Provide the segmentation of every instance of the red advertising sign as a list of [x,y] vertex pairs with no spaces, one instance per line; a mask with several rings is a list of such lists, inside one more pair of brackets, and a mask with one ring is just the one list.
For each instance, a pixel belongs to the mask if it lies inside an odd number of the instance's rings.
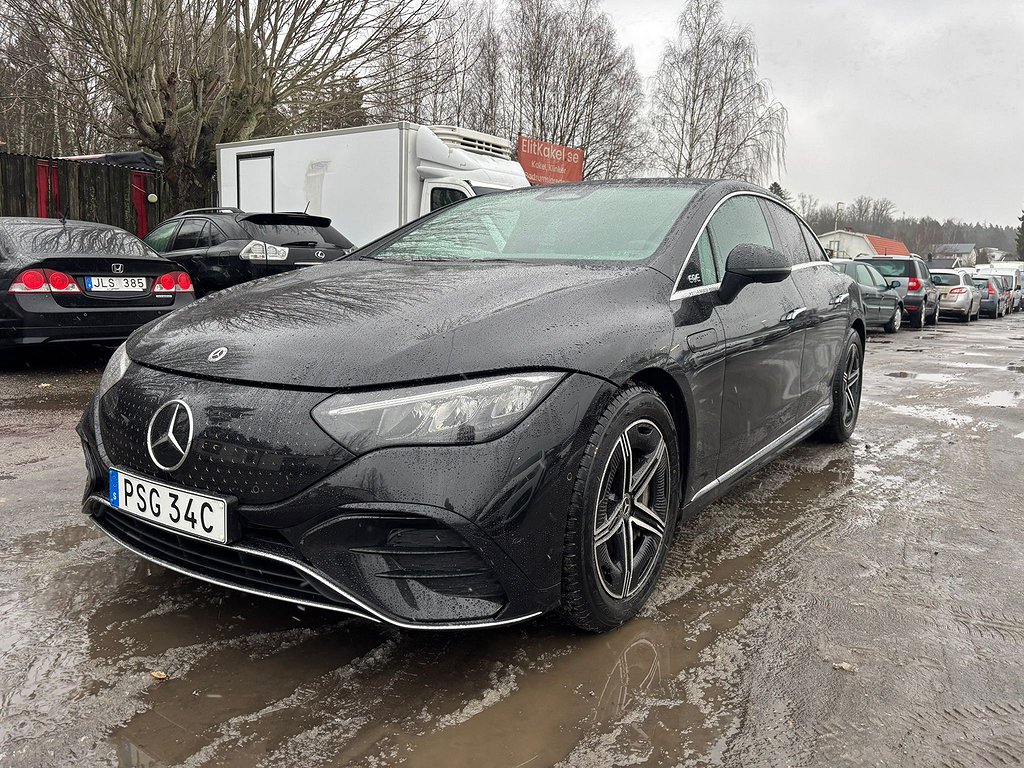
[[517,159],[523,168],[527,179],[534,185],[544,185],[564,182],[581,181],[583,177],[584,150],[559,145],[520,135],[518,139]]

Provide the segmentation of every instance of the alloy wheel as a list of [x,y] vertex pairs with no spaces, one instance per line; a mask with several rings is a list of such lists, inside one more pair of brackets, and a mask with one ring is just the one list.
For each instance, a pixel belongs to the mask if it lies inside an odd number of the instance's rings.
[[858,345],[854,344],[850,346],[849,355],[844,374],[844,397],[842,418],[844,427],[850,429],[856,420],[860,397],[861,375],[861,367],[860,350]]
[[651,420],[641,419],[629,425],[616,442],[605,466],[594,514],[593,542],[597,576],[602,589],[609,597],[618,600],[628,599],[643,588],[654,571],[666,536],[670,489],[670,477],[667,446],[661,430]]

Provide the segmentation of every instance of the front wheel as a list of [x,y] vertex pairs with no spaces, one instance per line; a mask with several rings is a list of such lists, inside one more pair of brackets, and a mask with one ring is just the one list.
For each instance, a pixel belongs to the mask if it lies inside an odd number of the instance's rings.
[[832,411],[828,420],[818,433],[823,439],[830,442],[841,443],[849,439],[855,429],[859,413],[861,395],[863,368],[863,344],[858,333],[853,329],[849,330],[845,343],[844,350],[833,378],[832,391]]
[[651,594],[669,548],[678,517],[681,489],[679,447],[674,421],[664,402],[651,389],[634,385],[620,392],[606,408],[586,445],[570,506],[565,537],[562,576],[562,615],[569,623],[583,630],[598,632],[613,629],[636,615]]
[[930,325],[937,325],[939,316],[939,304],[938,300],[936,300],[933,311],[930,316],[926,317],[926,322]]

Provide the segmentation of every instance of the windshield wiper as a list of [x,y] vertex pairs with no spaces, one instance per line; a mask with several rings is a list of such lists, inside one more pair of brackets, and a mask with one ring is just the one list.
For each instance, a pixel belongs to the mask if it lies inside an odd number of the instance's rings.
[[[287,242],[282,244],[283,247],[294,246],[299,246],[312,247],[318,245],[317,241],[304,240],[295,241]],[[333,247],[325,244],[323,247]]]

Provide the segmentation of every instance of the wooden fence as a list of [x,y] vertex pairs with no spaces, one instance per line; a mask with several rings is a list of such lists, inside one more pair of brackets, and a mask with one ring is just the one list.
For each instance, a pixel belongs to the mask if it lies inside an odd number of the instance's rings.
[[[158,172],[102,163],[34,157],[0,152],[0,216],[37,216],[58,217],[63,213],[67,218],[116,225],[142,237],[165,218],[164,202],[168,197],[163,175]],[[156,194],[156,203],[147,201],[150,194]]]

